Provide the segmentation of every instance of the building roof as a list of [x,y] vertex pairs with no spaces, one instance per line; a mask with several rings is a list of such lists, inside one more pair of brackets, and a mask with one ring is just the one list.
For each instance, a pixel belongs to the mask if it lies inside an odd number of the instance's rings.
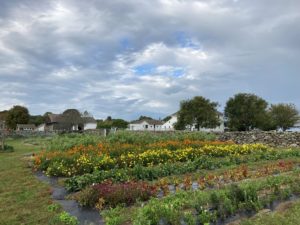
[[82,117],[83,123],[97,123],[95,119],[92,117]]
[[22,128],[25,129],[23,128],[30,129],[34,129],[37,127],[33,124],[17,124],[17,128]]
[[64,119],[62,114],[48,114],[48,116],[50,120],[51,123],[55,123],[64,122]]
[[[67,119],[66,116],[68,115],[58,114],[51,114],[47,115],[49,116],[50,123],[67,123]],[[85,116],[87,117],[81,117],[81,123],[96,123],[96,121],[93,117],[89,116]]]
[[130,124],[140,124],[144,122],[146,122],[150,125],[163,125],[163,122],[159,120],[147,119],[144,119],[140,120],[136,120],[131,122]]

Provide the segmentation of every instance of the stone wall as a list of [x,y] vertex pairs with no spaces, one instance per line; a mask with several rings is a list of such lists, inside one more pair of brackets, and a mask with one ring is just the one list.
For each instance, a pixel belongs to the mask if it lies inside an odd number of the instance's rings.
[[255,131],[257,132],[229,132],[221,133],[217,134],[217,139],[221,141],[226,141],[231,140],[238,144],[251,143],[261,143],[266,144],[273,147],[300,147],[300,132],[259,132]]

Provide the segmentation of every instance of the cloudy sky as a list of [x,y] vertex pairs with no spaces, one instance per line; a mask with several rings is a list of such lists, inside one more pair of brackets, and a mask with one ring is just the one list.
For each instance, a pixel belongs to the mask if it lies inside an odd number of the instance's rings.
[[163,117],[178,110],[180,101],[200,95],[220,103],[222,111],[228,98],[239,92],[255,93],[272,103],[284,102],[293,103],[300,109],[300,0],[130,0],[86,0],[0,0],[0,111],[18,104],[27,106],[32,114],[42,114],[47,111],[58,113],[70,107],[88,111],[98,118],[104,118],[110,115],[114,118],[134,119],[140,115],[146,115],[158,118]]

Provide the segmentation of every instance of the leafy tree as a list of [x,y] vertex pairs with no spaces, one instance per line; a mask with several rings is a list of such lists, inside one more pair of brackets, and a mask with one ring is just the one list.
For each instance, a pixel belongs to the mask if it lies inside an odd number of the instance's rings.
[[107,119],[106,120],[102,121],[104,120],[98,120],[97,123],[97,128],[110,129],[114,127],[115,128],[119,128],[123,129],[127,128],[128,124],[128,122],[122,119],[110,119],[112,120]]
[[29,113],[27,108],[26,107],[15,105],[17,106],[13,106],[8,112],[6,119],[6,124],[9,128],[14,129],[16,129],[16,125],[19,124],[27,124],[29,121]]
[[220,124],[217,108],[217,104],[216,102],[212,102],[208,99],[205,98],[201,96],[197,96],[190,100],[181,101],[180,105],[180,109],[178,113],[178,121],[175,125],[176,130],[177,129],[185,129],[186,126],[191,126],[195,125],[198,130],[202,127],[210,128],[214,128]]
[[294,104],[289,104],[279,103],[281,104],[271,105],[270,112],[271,118],[275,125],[275,127],[280,128],[284,131],[289,128],[294,126],[293,125],[298,121],[299,117],[299,114]]
[[112,127],[120,128],[124,129],[127,128],[128,124],[128,122],[122,119],[113,119],[112,123]]
[[276,130],[277,127],[273,119],[272,118],[270,111],[271,110],[267,110],[264,120],[263,120],[261,125],[260,128],[265,131],[274,130]]
[[7,113],[8,115],[8,110],[3,110],[5,111],[0,111],[0,121],[6,121]]
[[112,126],[112,120],[103,120],[105,121],[101,120],[98,120],[97,123],[97,129],[101,129],[99,128],[106,129],[110,129]]
[[267,113],[267,109],[268,103],[263,99],[253,94],[239,93],[234,96],[227,101],[225,109],[225,116],[228,120],[227,123],[230,130],[246,131],[251,129],[258,128],[262,129],[266,126]]
[[36,126],[44,123],[45,121],[44,117],[40,115],[32,116],[31,114],[29,118],[29,123],[31,124],[35,124]]
[[162,120],[165,122],[166,122],[171,119],[171,116],[167,116]]
[[151,117],[141,115],[139,118],[139,120],[145,120],[143,119],[152,120],[154,119]]

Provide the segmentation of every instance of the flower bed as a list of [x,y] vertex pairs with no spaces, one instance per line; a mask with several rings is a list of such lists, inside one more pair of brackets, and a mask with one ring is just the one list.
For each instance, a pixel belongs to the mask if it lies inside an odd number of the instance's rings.
[[239,145],[227,143],[223,145],[207,145],[197,148],[190,147],[183,149],[172,150],[166,149],[154,149],[146,150],[141,153],[132,152],[123,154],[119,156],[112,156],[108,153],[102,150],[102,146],[100,143],[96,146],[78,146],[64,152],[44,152],[35,157],[35,166],[37,169],[46,170],[47,175],[58,176],[70,176],[87,173],[90,173],[97,169],[104,170],[109,170],[115,168],[131,168],[137,165],[147,166],[147,167],[160,164],[179,162],[193,161],[203,156],[216,157],[247,155],[255,152],[256,154],[271,151],[267,146],[259,144]]
[[83,206],[95,207],[101,209],[106,206],[111,207],[115,207],[120,204],[124,204],[127,206],[134,204],[137,200],[144,201],[149,200],[150,196],[155,196],[157,192],[156,186],[149,184],[145,182],[137,182],[131,181],[123,183],[113,183],[108,181],[100,184],[96,184],[89,187],[80,192],[75,195],[75,199]]
[[206,156],[201,156],[193,161],[170,163],[172,162],[149,167],[145,167],[138,165],[132,168],[126,168],[107,170],[96,170],[92,173],[79,176],[74,176],[66,180],[65,184],[68,191],[78,191],[93,183],[100,183],[106,180],[110,180],[114,182],[123,182],[131,180],[146,180],[150,181],[164,177],[174,175],[178,175],[195,172],[201,169],[206,169],[211,170],[228,166],[254,162],[264,160],[272,160],[285,159],[291,157],[300,158],[300,151],[296,149],[291,150],[273,150],[257,154],[241,155],[232,155],[227,157],[217,158]]
[[[263,164],[251,170],[245,165],[220,173],[213,173],[215,172],[207,173],[205,176],[196,174],[183,177],[174,177],[171,179],[164,178],[151,183],[130,181],[122,183],[114,183],[110,180],[98,184],[94,184],[84,189],[80,192],[76,194],[77,198],[76,199],[84,206],[95,207],[99,199],[111,207],[115,207],[119,204],[124,203],[128,205],[133,204],[135,199],[137,201],[139,195],[139,200],[147,200],[149,199],[142,196],[143,191],[146,196],[158,196],[158,189],[164,196],[182,190],[203,190],[209,188],[219,188],[231,183],[237,182],[246,179],[254,179],[291,171],[298,168],[300,161],[291,161],[280,161],[276,163]],[[131,197],[136,195],[137,197]]]
[[146,204],[142,206],[133,208],[128,211],[123,208],[119,208],[107,210],[102,213],[107,224],[112,224],[116,225],[125,223],[137,225],[148,224],[179,224],[183,221],[188,224],[194,225],[199,224],[205,224],[214,223],[218,221],[223,220],[237,213],[248,213],[255,212],[270,205],[273,201],[287,199],[293,194],[299,195],[300,191],[300,184],[299,171],[288,175],[279,176],[267,178],[267,179],[244,182],[238,185],[234,184],[218,190],[200,191],[181,191],[173,195],[168,196],[162,199],[152,199]]

